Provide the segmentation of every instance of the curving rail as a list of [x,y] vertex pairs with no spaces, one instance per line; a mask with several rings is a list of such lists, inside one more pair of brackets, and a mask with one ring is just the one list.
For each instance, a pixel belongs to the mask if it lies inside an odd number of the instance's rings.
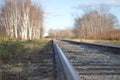
[[53,46],[55,54],[56,62],[57,73],[58,77],[57,75],[57,80],[80,80],[80,78],[78,74],[77,74],[75,70],[66,57],[62,51],[59,47],[55,42],[54,40],[53,42]]

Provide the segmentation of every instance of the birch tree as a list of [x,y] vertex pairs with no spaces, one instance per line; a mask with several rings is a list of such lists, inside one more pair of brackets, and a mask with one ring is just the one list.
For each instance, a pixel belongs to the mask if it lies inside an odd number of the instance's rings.
[[15,39],[19,38],[24,40],[31,39],[29,40],[35,39],[43,38],[41,37],[44,35],[43,31],[44,33],[43,22],[43,11],[41,7],[36,6],[32,4],[30,0],[5,0],[3,7],[1,9],[0,17],[0,21],[2,26],[1,29],[5,29],[4,32],[5,34],[6,32],[6,36],[10,38],[17,38]]

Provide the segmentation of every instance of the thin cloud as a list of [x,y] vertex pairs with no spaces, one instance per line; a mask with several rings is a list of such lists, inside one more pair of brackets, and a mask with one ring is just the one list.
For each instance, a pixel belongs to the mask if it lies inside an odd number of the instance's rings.
[[67,15],[62,13],[57,13],[48,11],[44,11],[46,12],[44,13],[46,17],[65,17]]
[[73,7],[75,8],[79,8],[92,7],[103,5],[106,6],[113,6],[111,7],[115,6],[113,7],[118,6],[120,6],[120,1],[118,0],[106,0],[105,2],[101,3],[97,2],[89,3],[80,4],[76,6]]
[[118,0],[107,0],[104,4],[104,5],[113,6],[120,6],[120,1]]

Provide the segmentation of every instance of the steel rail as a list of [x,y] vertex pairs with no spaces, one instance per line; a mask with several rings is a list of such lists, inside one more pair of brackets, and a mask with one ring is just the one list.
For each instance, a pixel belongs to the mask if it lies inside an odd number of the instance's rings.
[[112,52],[116,54],[120,54],[120,47],[118,46],[112,46],[100,44],[94,43],[80,42],[73,41],[67,40],[63,40],[61,41],[69,42],[75,44],[85,45],[91,47],[96,47],[106,51]]
[[53,46],[55,54],[56,61],[57,75],[57,80],[80,80],[80,78],[78,74],[70,63],[69,61],[64,54],[57,44],[56,45],[55,41],[53,41]]

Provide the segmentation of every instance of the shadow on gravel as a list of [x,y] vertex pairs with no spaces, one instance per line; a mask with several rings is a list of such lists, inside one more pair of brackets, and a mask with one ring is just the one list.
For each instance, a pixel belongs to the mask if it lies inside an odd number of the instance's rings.
[[20,69],[20,71],[18,72],[11,72],[13,71],[9,72],[1,72],[2,76],[2,80],[55,80],[56,75],[54,74],[56,73],[55,68],[55,57],[53,51],[52,45],[52,41],[51,41],[47,44],[41,49],[40,50],[29,53],[29,54],[26,58],[21,64],[23,66],[18,67],[20,66],[17,66],[13,69]]

